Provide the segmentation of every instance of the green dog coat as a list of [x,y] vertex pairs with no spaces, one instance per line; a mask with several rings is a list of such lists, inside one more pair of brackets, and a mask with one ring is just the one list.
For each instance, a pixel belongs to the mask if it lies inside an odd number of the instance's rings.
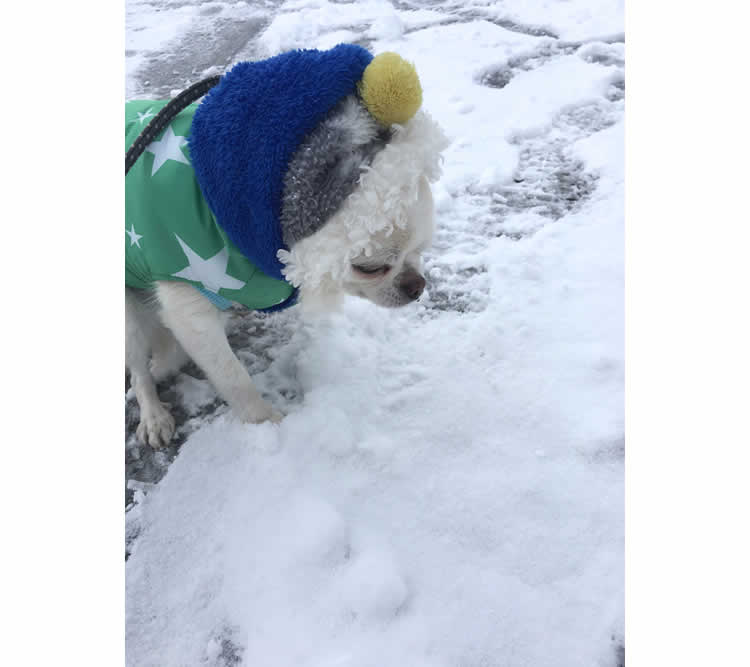
[[[158,138],[147,147],[126,176],[125,255],[126,285],[133,288],[148,288],[157,280],[186,282],[196,287],[222,309],[229,307],[230,302],[237,302],[251,309],[266,309],[281,305],[292,297],[294,289],[289,283],[267,276],[239,251],[219,225],[202,194],[191,163],[187,142],[197,104],[188,107],[174,118]],[[167,102],[138,100],[126,103],[126,150],[130,147],[147,124]]]

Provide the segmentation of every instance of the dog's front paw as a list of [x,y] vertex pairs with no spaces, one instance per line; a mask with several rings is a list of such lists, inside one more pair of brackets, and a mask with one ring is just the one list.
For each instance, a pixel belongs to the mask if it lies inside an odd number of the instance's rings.
[[269,403],[263,401],[245,406],[243,410],[234,410],[242,422],[256,424],[268,421],[274,423],[278,423],[282,421],[284,415],[275,410]]
[[175,430],[175,423],[174,419],[168,410],[164,407],[160,405],[160,409],[155,409],[148,414],[143,415],[136,431],[136,435],[141,442],[150,446],[155,449],[168,444],[171,440]]
[[271,421],[273,423],[280,423],[283,419],[285,415],[281,413],[274,410],[272,410],[270,415],[267,421]]

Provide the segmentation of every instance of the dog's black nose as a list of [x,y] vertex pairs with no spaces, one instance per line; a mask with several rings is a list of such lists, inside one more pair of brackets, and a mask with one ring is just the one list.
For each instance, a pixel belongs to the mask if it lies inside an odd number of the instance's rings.
[[412,300],[417,300],[423,292],[426,284],[424,277],[416,273],[412,273],[401,284],[402,291]]

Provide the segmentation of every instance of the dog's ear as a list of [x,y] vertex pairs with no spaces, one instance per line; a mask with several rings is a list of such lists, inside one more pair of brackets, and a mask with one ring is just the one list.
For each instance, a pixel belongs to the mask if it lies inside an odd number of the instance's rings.
[[345,99],[331,111],[325,120],[309,134],[298,148],[289,164],[284,180],[282,199],[281,225],[284,243],[289,247],[321,228],[354,190],[363,168],[371,163],[375,156],[386,144],[390,137],[390,130],[381,127],[353,95]]

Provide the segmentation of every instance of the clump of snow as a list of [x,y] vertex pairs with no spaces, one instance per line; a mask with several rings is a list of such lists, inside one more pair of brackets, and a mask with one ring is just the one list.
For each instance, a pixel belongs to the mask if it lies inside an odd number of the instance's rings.
[[367,32],[367,36],[374,39],[382,39],[395,40],[400,38],[403,34],[405,29],[405,25],[399,16],[395,13],[391,14],[390,13],[376,18]]
[[290,2],[285,4],[281,12],[276,16],[260,38],[260,42],[269,56],[283,51],[299,48],[326,48],[332,45],[326,36],[330,33],[343,30],[350,31],[357,26],[360,30],[360,34],[365,33],[374,38],[386,36],[390,38],[398,37],[404,29],[393,5],[385,0],[365,0],[358,2],[343,4],[331,2],[327,0],[306,0],[302,2]]
[[578,56],[589,62],[596,62],[607,65],[623,65],[625,56],[625,47],[623,42],[611,43],[593,41],[582,46],[577,52]]
[[174,385],[182,405],[190,416],[198,414],[202,408],[213,403],[216,399],[216,392],[207,380],[200,380],[189,375],[182,373],[177,376],[174,381]]

